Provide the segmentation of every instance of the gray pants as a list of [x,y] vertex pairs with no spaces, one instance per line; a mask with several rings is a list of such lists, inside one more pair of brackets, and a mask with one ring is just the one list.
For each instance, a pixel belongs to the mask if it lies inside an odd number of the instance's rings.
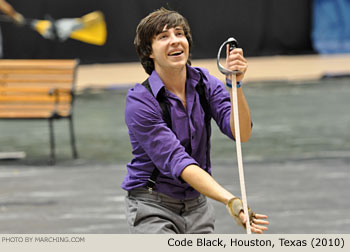
[[126,203],[126,214],[129,227],[131,233],[148,233],[183,234],[195,233],[200,234],[213,233],[215,220],[214,215],[214,210],[211,204],[207,202],[206,196],[201,195],[197,198],[186,200],[180,200],[172,198],[164,194],[156,192],[150,192],[146,189],[139,188],[129,191],[125,199]]

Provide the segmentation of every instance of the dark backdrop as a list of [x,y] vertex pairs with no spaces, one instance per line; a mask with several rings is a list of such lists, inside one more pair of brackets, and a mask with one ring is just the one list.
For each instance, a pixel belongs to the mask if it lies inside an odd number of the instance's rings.
[[221,43],[231,36],[235,37],[238,41],[240,46],[244,48],[246,56],[255,56],[285,54],[304,54],[313,52],[310,39],[311,25],[312,0],[176,0],[65,0],[8,0],[13,6],[27,18],[45,19],[48,13],[55,19],[64,18],[79,17],[95,10],[101,10],[105,15],[108,32],[108,39],[106,44],[102,47],[83,43],[70,39],[62,43],[48,40],[43,38],[37,33],[27,27],[17,27],[12,24],[1,23],[4,43],[4,50],[5,58],[80,58],[83,63],[102,62],[117,62],[138,61],[133,45],[133,40],[138,22],[150,12],[162,6],[177,10],[187,18],[192,29],[194,44],[192,55],[194,59],[205,58],[214,58]]

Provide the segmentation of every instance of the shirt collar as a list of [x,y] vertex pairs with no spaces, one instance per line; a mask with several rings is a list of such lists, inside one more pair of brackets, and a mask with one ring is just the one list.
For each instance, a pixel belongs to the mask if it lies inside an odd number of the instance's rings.
[[[158,74],[154,69],[153,71],[149,77],[149,81],[151,89],[156,98],[159,92],[162,88],[165,88],[164,84]],[[188,65],[187,66],[187,79],[186,83],[191,85],[194,87],[197,85],[201,78],[201,74],[199,70]]]
[[189,83],[195,87],[197,85],[201,78],[201,74],[199,70],[195,68],[188,65],[187,66],[187,79],[188,83]]
[[149,82],[152,92],[156,98],[160,90],[164,87],[165,87],[164,84],[160,78],[158,74],[154,69],[153,71],[149,77]]

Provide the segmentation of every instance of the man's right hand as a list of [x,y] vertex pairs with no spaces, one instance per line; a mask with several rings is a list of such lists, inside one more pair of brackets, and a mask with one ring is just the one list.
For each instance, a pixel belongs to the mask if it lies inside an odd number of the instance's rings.
[[[244,228],[246,228],[246,223],[247,221],[244,213],[242,200],[236,197],[231,199],[230,199],[226,206],[229,212],[233,217],[237,223],[239,225],[243,227]],[[268,230],[268,228],[264,225],[269,225],[269,222],[265,219],[267,219],[267,215],[258,214],[254,213],[248,206],[249,220],[250,218],[251,231],[254,233],[262,234],[263,232]]]

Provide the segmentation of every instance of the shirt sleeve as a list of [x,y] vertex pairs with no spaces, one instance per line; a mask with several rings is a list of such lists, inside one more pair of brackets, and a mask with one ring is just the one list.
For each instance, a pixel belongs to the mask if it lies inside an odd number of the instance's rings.
[[160,105],[150,92],[140,85],[136,85],[135,88],[130,90],[127,96],[125,112],[125,120],[128,127],[139,144],[153,163],[158,168],[160,172],[166,176],[172,177],[180,183],[184,183],[180,176],[184,168],[191,164],[198,164],[185,150],[176,136],[167,126],[162,117]]
[[230,138],[234,140],[234,136],[232,134],[230,123],[231,103],[229,94],[225,88],[223,83],[215,77],[208,74],[204,81],[207,81],[206,85],[208,92],[208,100],[210,104],[211,112],[213,118],[216,122],[222,133],[223,133]]

